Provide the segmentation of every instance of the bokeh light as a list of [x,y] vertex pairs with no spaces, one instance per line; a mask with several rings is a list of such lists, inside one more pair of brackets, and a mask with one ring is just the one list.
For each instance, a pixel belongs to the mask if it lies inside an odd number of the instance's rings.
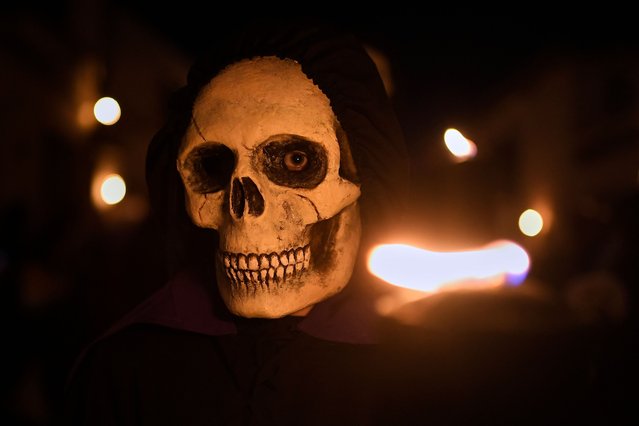
[[120,118],[121,114],[121,110],[119,105],[117,101],[110,97],[103,97],[96,102],[93,109],[96,120],[102,124],[107,125],[112,125],[116,123]]
[[477,149],[475,143],[467,138],[458,130],[453,128],[448,128],[444,134],[444,141],[447,148],[455,157],[459,161],[464,161],[476,157]]
[[540,213],[533,209],[527,209],[520,215],[518,223],[520,231],[525,235],[530,237],[535,236],[539,234],[543,228],[544,222],[542,217]]
[[125,182],[121,176],[116,174],[112,174],[105,177],[100,187],[100,195],[103,202],[109,205],[113,205],[118,203],[122,201],[126,193],[126,186]]

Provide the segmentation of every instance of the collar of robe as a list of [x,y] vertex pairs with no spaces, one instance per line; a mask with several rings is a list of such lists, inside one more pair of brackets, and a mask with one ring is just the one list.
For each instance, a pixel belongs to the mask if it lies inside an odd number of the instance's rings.
[[[165,327],[213,336],[237,334],[240,325],[247,320],[229,314],[223,307],[216,303],[215,289],[204,283],[208,281],[192,271],[184,271],[173,278],[167,284],[138,306],[106,332],[102,337],[133,324],[143,323],[160,325]],[[315,305],[308,315],[294,322],[298,330],[319,339],[344,343],[367,344],[378,343],[379,337],[376,324],[379,319],[374,307],[375,298],[366,292],[357,291],[362,287],[352,281],[339,293]]]

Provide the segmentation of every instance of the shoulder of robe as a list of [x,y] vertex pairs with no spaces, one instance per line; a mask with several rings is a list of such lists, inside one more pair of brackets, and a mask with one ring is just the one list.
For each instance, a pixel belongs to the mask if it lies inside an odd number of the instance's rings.
[[173,329],[168,327],[152,324],[137,323],[129,325],[97,340],[89,345],[77,361],[75,367],[70,376],[71,379],[82,370],[91,370],[102,369],[110,371],[124,373],[128,370],[150,365],[149,361],[155,364],[162,361],[162,354],[171,354],[175,357],[181,353],[188,352],[189,348],[200,348],[210,342],[212,337],[187,331]]

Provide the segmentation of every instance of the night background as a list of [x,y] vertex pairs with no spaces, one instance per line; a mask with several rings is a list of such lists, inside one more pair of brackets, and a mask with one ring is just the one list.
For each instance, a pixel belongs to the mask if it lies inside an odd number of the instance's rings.
[[[524,286],[543,290],[592,336],[592,381],[612,424],[630,424],[637,419],[625,389],[636,388],[639,184],[639,34],[631,22],[593,15],[578,19],[491,15],[461,9],[435,14],[380,15],[368,18],[327,14],[316,19],[351,30],[366,43],[382,71],[405,134],[412,161],[412,206],[406,227],[413,243],[435,250],[453,250],[480,246],[501,238],[515,241],[527,250],[533,263]],[[226,37],[243,26],[278,19],[202,10],[196,1],[184,1],[168,6],[120,1],[70,1],[40,6],[31,1],[0,11],[0,84],[2,88],[0,124],[0,293],[3,345],[0,424],[7,425],[58,425],[64,379],[81,348],[164,283],[166,272],[159,238],[150,221],[144,173],[146,146],[165,118],[169,94],[184,84],[189,64],[214,39]],[[91,197],[95,180],[107,173],[119,173],[127,183],[126,195],[121,203],[108,207]],[[464,162],[456,161],[444,146],[443,135],[447,128],[456,128],[477,145],[477,156]],[[103,127],[91,116],[94,102],[105,95],[117,99],[123,112],[118,123]],[[545,224],[539,236],[523,236],[517,225],[519,214],[530,207],[542,213]],[[461,320],[472,318],[472,307]]]

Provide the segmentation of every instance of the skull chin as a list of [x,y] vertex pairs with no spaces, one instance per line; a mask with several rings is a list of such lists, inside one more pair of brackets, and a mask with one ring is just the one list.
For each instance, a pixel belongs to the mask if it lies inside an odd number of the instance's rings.
[[358,205],[356,201],[331,218],[310,225],[300,240],[284,250],[272,251],[267,249],[260,253],[234,253],[221,250],[218,254],[216,264],[217,280],[220,293],[230,312],[243,317],[276,318],[295,313],[313,305],[341,291],[350,279],[358,252],[361,230]]

